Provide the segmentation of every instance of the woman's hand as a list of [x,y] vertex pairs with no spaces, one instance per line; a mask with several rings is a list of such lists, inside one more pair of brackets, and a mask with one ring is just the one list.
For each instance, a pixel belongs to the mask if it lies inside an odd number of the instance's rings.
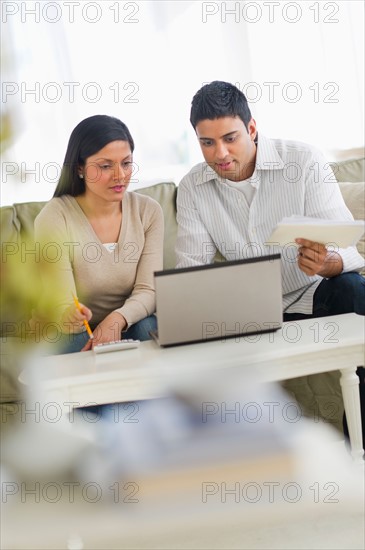
[[84,320],[89,321],[92,317],[92,311],[84,305],[80,303],[80,307],[81,311],[73,304],[68,307],[64,312],[61,319],[62,328],[62,332],[67,333],[77,333],[81,332],[84,326]]
[[121,339],[121,332],[127,328],[127,322],[125,318],[120,314],[116,312],[112,312],[97,326],[93,333],[94,338],[88,341],[81,351],[86,351],[90,350],[94,346],[103,343],[119,340]]

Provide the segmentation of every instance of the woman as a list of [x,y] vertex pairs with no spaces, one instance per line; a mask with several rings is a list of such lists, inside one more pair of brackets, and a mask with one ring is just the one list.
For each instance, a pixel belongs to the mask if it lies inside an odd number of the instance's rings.
[[[49,310],[50,301],[54,307],[55,319],[60,329],[59,353],[89,350],[94,345],[121,339],[123,331],[123,337],[144,340],[149,339],[149,331],[156,328],[153,272],[162,268],[163,256],[163,214],[160,205],[150,197],[127,191],[133,169],[134,142],[126,125],[116,118],[104,115],[97,115],[85,119],[76,126],[70,137],[59,182],[53,197],[42,210],[35,220],[35,241],[39,242],[46,265],[41,274],[44,290],[38,314]],[[89,321],[94,335],[90,340],[85,328],[84,320]],[[80,299],[80,310],[75,306],[74,295]]]

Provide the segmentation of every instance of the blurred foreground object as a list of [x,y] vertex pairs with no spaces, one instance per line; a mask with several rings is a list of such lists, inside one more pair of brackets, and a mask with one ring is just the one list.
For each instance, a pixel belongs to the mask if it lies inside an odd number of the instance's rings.
[[[255,539],[259,549],[268,529],[278,548],[319,548],[319,533],[327,532],[329,548],[360,548],[363,535],[363,469],[356,467],[348,455],[334,450],[333,433],[326,426],[310,422],[299,415],[296,403],[275,385],[255,383],[232,368],[221,372],[181,376],[163,399],[111,405],[100,408],[75,410],[50,427],[54,432],[51,439],[37,440],[40,452],[54,446],[54,440],[62,427],[61,445],[70,452],[68,468],[42,474],[36,468],[29,484],[32,467],[26,474],[23,460],[22,477],[13,481],[9,475],[12,453],[22,452],[21,447],[8,448],[6,467],[7,476],[2,499],[3,543],[6,548],[75,548],[96,549],[119,548],[255,548]],[[294,524],[303,530],[293,538],[287,537]]]
[[[31,327],[29,323],[33,309],[37,304],[42,294],[42,288],[39,275],[39,268],[46,269],[51,264],[31,237],[26,236],[32,229],[25,226],[21,241],[14,240],[12,233],[16,229],[15,224],[9,224],[1,236],[1,256],[0,271],[1,279],[0,302],[1,315],[0,336],[1,357],[0,362],[0,403],[12,403],[23,399],[23,389],[18,382],[18,377],[28,356],[37,353],[41,354],[46,352],[47,346],[61,337],[60,327],[54,322],[54,309],[57,298],[57,289],[55,289],[54,298],[45,305],[44,312],[44,317]],[[12,207],[2,210],[2,216],[12,217]]]

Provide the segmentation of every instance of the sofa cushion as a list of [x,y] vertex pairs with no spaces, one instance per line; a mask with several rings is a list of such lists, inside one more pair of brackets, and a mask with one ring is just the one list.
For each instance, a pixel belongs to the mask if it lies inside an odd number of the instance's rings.
[[165,228],[164,241],[164,269],[173,269],[175,266],[175,244],[177,233],[176,210],[176,202],[177,188],[174,182],[163,182],[144,188],[137,189],[136,192],[149,196],[158,201],[162,208],[164,215]]
[[11,207],[5,207],[1,208],[2,240],[1,273],[3,288],[7,288],[6,293],[1,293],[1,316],[0,335],[18,336],[28,331],[27,322],[41,290],[38,272],[38,265],[41,260],[40,253],[34,246],[34,233],[33,226],[35,217],[44,205],[44,201],[31,203],[16,204]]
[[[340,182],[339,185],[342,195],[347,206],[351,212],[355,220],[365,220],[365,182]],[[361,255],[365,258],[365,235],[363,235],[357,245],[358,250]]]
[[1,232],[2,254],[2,260],[5,251],[9,244],[10,243],[16,243],[19,241],[20,231],[20,223],[17,217],[16,210],[14,206],[5,206],[0,209]]
[[330,162],[331,166],[337,181],[340,182],[361,182],[365,181],[365,158],[357,158],[353,159],[344,160],[339,162]]
[[18,221],[20,225],[21,231],[21,239],[27,239],[30,241],[34,241],[34,220],[43,207],[47,202],[29,202],[27,203],[18,203],[14,204],[14,206],[17,216]]
[[20,338],[16,338],[3,336],[1,339],[1,350],[0,363],[1,367],[0,374],[0,403],[8,403],[21,400],[24,396],[22,387],[18,380],[19,375],[23,369],[25,364],[25,358],[29,350],[29,344],[24,342]]

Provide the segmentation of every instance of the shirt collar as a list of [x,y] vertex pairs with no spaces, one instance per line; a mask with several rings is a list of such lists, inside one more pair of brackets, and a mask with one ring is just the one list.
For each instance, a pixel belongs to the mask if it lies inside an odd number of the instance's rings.
[[261,134],[259,134],[256,159],[256,170],[279,170],[283,169],[284,163],[282,159],[276,149],[273,140],[266,137]]

